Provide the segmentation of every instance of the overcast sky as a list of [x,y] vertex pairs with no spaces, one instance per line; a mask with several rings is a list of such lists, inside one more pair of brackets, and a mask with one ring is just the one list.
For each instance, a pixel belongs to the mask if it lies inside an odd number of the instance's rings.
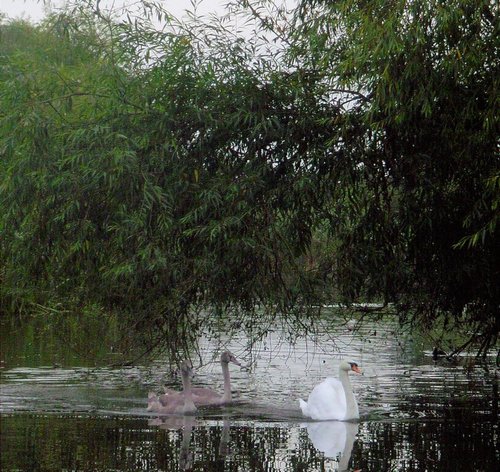
[[[36,22],[43,18],[46,5],[49,4],[56,7],[64,4],[65,0],[27,0],[0,0],[0,12],[5,14],[10,18],[16,18],[21,17],[31,21]],[[164,4],[165,8],[175,16],[180,17],[186,9],[191,9],[191,4],[190,0],[156,0]],[[199,13],[218,12],[223,13],[224,9],[223,5],[229,0],[202,0],[201,4],[199,8]],[[136,3],[136,0],[101,0],[101,5],[105,7],[113,5],[119,7],[125,4],[129,4]]]

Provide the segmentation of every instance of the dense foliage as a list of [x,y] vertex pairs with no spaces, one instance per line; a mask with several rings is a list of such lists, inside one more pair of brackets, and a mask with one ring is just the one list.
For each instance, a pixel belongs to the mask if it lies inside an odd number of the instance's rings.
[[[84,7],[76,14],[51,16],[40,27],[14,21],[1,25],[0,200],[0,296],[4,314],[41,307],[57,314],[98,312],[118,315],[124,330],[144,333],[150,348],[168,339],[188,340],[208,324],[233,312],[251,327],[259,312],[271,317],[278,312],[292,313],[301,330],[314,316],[304,309],[322,302],[372,300],[395,303],[403,320],[430,326],[439,317],[470,334],[468,340],[484,350],[497,341],[500,293],[498,229],[499,173],[498,136],[498,23],[491,2],[303,1],[290,19],[257,3],[242,2],[251,17],[261,22],[261,34],[246,42],[228,33],[224,23],[179,25],[150,3],[141,18],[115,21]],[[152,14],[170,26],[158,32],[149,20]]]
[[354,221],[352,229],[342,240],[340,254],[351,276],[349,287],[370,287],[411,312],[419,323],[432,324],[439,312],[456,326],[466,325],[475,334],[479,334],[485,348],[493,342],[499,329],[500,290],[498,229],[499,173],[498,108],[499,72],[498,16],[492,1],[450,1],[415,2],[345,1],[337,2],[303,1],[297,15],[297,29],[294,55],[298,64],[321,75],[334,94],[345,89],[346,115],[357,118],[363,130],[355,146],[359,151],[351,168],[357,175],[357,182],[351,187],[357,206],[348,206],[341,219]]

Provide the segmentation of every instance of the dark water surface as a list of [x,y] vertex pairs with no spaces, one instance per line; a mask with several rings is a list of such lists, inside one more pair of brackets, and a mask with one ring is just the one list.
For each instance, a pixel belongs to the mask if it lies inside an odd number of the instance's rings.
[[[148,390],[160,390],[164,383],[178,388],[179,382],[162,358],[151,365],[128,368],[90,367],[57,341],[46,342],[43,335],[28,335],[23,329],[2,326],[0,359],[1,471],[77,471],[159,470],[230,471],[330,471],[348,470],[381,471],[499,471],[498,416],[498,382],[492,358],[490,371],[470,365],[465,357],[459,365],[432,361],[431,348],[423,337],[398,334],[391,320],[350,331],[344,326],[325,328],[323,335],[313,340],[305,337],[291,345],[278,329],[251,348],[245,336],[225,343],[247,368],[230,367],[233,391],[237,394],[237,403],[223,408],[202,408],[193,416],[158,417],[145,411]],[[297,398],[306,398],[311,389],[326,376],[336,376],[340,358],[356,361],[364,371],[364,376],[350,376],[362,416],[358,423],[308,421],[300,415]],[[222,376],[218,362],[210,362],[223,347],[209,340],[203,340],[201,352],[205,365],[197,369],[193,384],[222,389]]]

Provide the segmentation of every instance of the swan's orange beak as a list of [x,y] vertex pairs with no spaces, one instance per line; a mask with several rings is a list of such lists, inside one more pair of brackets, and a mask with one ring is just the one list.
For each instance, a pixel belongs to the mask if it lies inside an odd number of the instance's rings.
[[351,370],[359,374],[362,374],[362,372],[360,368],[356,365],[354,366],[352,366]]

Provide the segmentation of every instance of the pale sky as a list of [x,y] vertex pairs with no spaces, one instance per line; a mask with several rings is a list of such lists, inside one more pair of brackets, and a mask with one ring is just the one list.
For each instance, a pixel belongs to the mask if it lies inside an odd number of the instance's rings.
[[[62,0],[25,0],[0,0],[0,12],[6,14],[8,18],[18,18],[20,17],[33,22],[37,22],[43,18],[46,5],[51,5],[55,7],[63,5],[66,1]],[[174,16],[181,17],[186,9],[192,9],[191,0],[157,0],[164,5],[165,9],[172,13]],[[202,0],[198,9],[198,13],[202,14],[215,12],[224,14],[224,6],[229,0]],[[101,0],[100,6],[104,8],[114,5],[116,8],[124,5],[136,3],[136,0]]]

